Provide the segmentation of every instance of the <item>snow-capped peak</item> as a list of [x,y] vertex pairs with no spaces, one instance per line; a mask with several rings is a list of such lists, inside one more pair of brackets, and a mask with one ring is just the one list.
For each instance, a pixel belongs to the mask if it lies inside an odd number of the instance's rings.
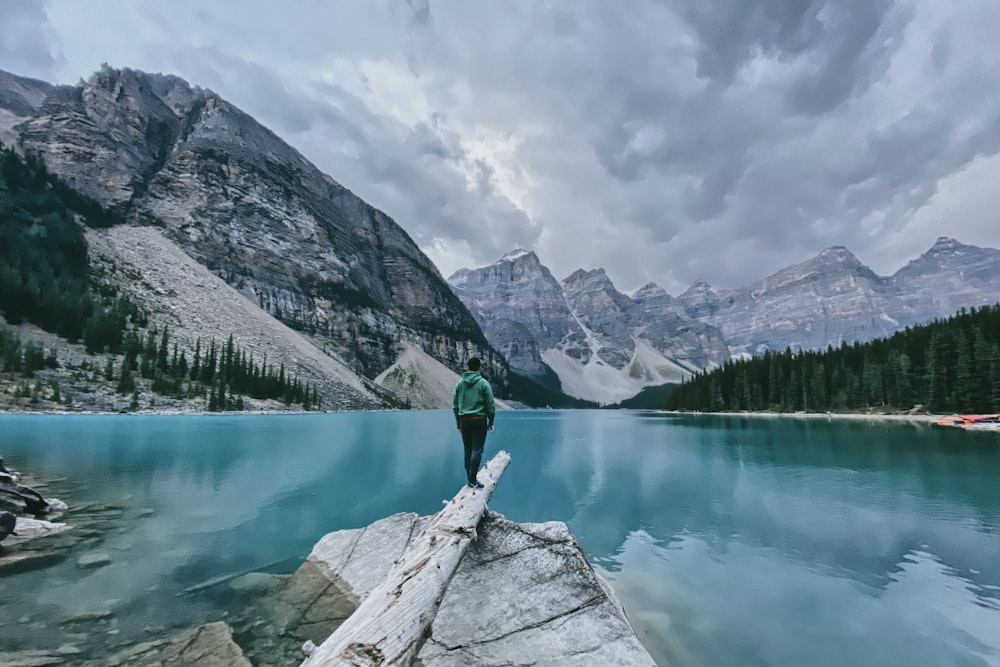
[[508,252],[499,260],[500,262],[509,261],[514,261],[521,258],[532,255],[533,253],[532,251],[520,248]]

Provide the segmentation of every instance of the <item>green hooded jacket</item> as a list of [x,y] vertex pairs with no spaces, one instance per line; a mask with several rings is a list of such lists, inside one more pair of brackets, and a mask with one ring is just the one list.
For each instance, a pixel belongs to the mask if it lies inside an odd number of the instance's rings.
[[456,421],[460,426],[460,419],[464,416],[482,416],[486,418],[488,427],[493,427],[495,415],[495,403],[491,385],[478,371],[465,371],[455,388],[453,402],[453,410]]

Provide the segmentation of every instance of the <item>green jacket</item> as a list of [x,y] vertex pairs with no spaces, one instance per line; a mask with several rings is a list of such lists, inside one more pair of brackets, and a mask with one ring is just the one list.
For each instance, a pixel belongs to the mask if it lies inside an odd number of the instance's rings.
[[488,381],[475,371],[465,371],[455,388],[453,402],[453,410],[456,421],[460,426],[460,418],[464,416],[485,416],[489,427],[493,426],[495,415],[495,402],[491,386]]

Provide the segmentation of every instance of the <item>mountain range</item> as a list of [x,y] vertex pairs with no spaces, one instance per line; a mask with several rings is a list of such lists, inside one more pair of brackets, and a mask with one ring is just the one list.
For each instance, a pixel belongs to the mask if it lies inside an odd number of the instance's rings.
[[558,282],[532,251],[515,250],[488,267],[458,270],[448,282],[479,322],[491,343],[507,357],[513,369],[551,383],[553,375],[568,394],[600,403],[618,403],[648,386],[677,382],[687,373],[717,366],[733,356],[762,354],[767,351],[818,349],[888,336],[905,328],[952,315],[961,309],[996,303],[1000,298],[1000,250],[961,244],[952,238],[940,237],[929,250],[888,277],[879,276],[842,245],[828,248],[809,260],[781,270],[746,287],[719,291],[699,280],[675,298],[652,282],[628,296],[618,291],[602,269],[578,270]]
[[602,269],[577,271],[558,281],[530,250],[513,251],[491,266],[459,270],[447,281],[399,224],[321,171],[279,137],[215,93],[173,76],[105,67],[77,85],[54,85],[0,71],[0,143],[39,161],[62,182],[106,208],[116,221],[114,227],[86,231],[95,269],[150,310],[153,321],[170,327],[174,338],[193,346],[197,338],[234,336],[236,344],[287,369],[320,388],[324,405],[339,409],[368,409],[405,403],[421,407],[448,406],[448,379],[470,355],[480,356],[499,396],[510,396],[514,376],[571,396],[606,404],[620,401],[647,387],[676,382],[691,373],[721,364],[733,356],[786,348],[805,349],[874,338],[972,306],[995,302],[1000,291],[1000,252],[943,239],[889,278],[876,275],[846,249],[838,246],[742,289],[716,290],[700,281],[676,297],[651,282],[629,296],[618,291]]

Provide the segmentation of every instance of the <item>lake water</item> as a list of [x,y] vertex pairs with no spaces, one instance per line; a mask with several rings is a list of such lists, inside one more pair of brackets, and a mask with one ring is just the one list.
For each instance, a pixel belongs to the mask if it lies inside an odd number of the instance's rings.
[[[660,664],[683,666],[748,665],[1000,665],[1000,435],[898,423],[723,417],[677,417],[645,411],[501,411],[486,456],[505,448],[513,457],[490,506],[518,522],[567,521],[597,570],[613,584],[643,642]],[[59,620],[90,612],[113,613],[106,621],[108,648],[228,616],[209,588],[184,595],[184,590],[227,574],[251,570],[291,573],[325,532],[362,526],[395,512],[435,513],[463,482],[460,438],[447,411],[261,416],[62,416],[0,415],[0,451],[9,466],[47,484],[43,491],[80,508],[106,502],[126,509],[109,513],[111,528],[50,568],[0,577],[0,638],[17,650],[73,640]],[[110,555],[111,563],[98,569],[80,569],[78,557],[94,551]]]

